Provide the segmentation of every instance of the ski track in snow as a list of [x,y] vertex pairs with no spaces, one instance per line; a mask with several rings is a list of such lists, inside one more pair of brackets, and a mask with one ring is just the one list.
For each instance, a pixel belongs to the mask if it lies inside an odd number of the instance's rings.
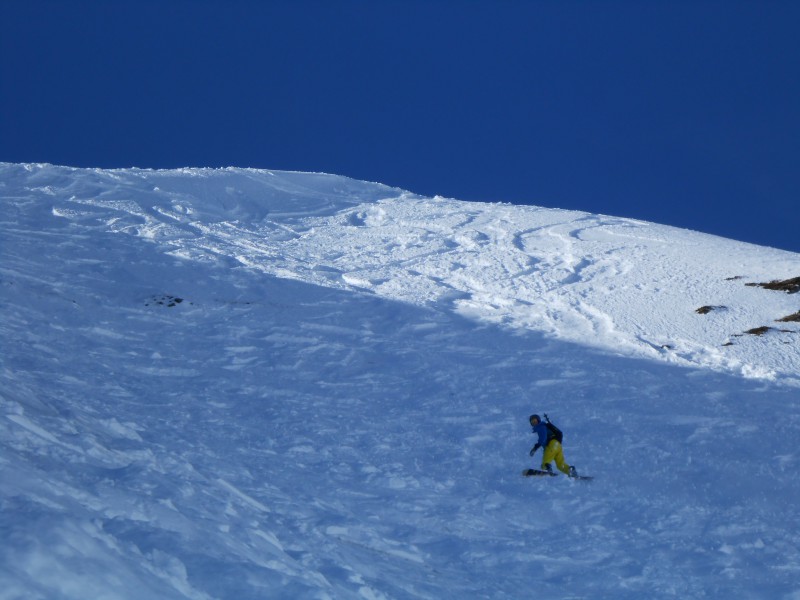
[[[347,186],[331,199],[319,191],[276,186],[298,205],[293,211],[269,211],[269,194],[256,186],[258,172],[250,172],[250,189],[215,182],[213,172],[187,171],[176,191],[155,186],[153,192],[134,187],[138,178],[170,178],[169,174],[140,172],[132,183],[111,185],[91,198],[83,194],[70,197],[66,208],[54,207],[54,215],[156,241],[174,257],[243,265],[275,276],[296,279],[323,286],[372,292],[386,298],[424,306],[452,303],[459,314],[517,329],[542,331],[559,338],[636,356],[653,357],[687,366],[698,366],[800,385],[798,353],[784,348],[797,345],[794,335],[772,335],[769,344],[738,338],[743,332],[791,313],[797,304],[792,299],[744,287],[740,278],[762,281],[797,271],[796,255],[633,220],[559,210],[422,198],[376,185],[366,189],[366,203],[355,204]],[[695,309],[713,303],[727,309],[711,316],[697,316]],[[197,202],[217,193],[212,202]]]
[[[797,311],[797,296],[743,285],[798,275],[798,255],[628,219],[557,210],[424,198],[395,189],[326,175],[245,170],[117,171],[65,169],[44,165],[0,165],[2,333],[0,376],[0,528],[0,598],[522,598],[535,593],[560,598],[799,598],[800,570],[798,457],[800,358],[795,323],[761,337],[736,335]],[[566,480],[532,481],[519,477],[532,443],[526,415],[546,411],[565,431],[566,458],[597,478],[588,484]],[[701,305],[726,306],[705,316],[693,312]]]

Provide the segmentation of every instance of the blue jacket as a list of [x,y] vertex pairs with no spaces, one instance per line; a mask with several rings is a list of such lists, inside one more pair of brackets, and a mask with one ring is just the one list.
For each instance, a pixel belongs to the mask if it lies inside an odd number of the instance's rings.
[[538,436],[537,446],[545,448],[552,437],[546,423],[540,421],[537,426],[533,427],[533,432],[537,434]]

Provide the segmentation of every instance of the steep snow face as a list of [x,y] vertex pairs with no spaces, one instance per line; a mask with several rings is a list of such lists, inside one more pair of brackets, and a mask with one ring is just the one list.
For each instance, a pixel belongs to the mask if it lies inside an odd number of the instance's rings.
[[[535,594],[580,598],[796,598],[800,555],[796,440],[800,438],[800,324],[775,321],[798,312],[798,295],[749,285],[800,275],[798,255],[638,221],[549,209],[423,198],[394,188],[327,175],[246,170],[114,171],[68,169],[44,165],[0,165],[0,333],[3,343],[0,370],[0,598],[521,598]],[[564,431],[567,460],[597,477],[592,483],[521,479],[533,441],[526,417],[546,411]]]
[[[278,252],[324,274],[305,278],[319,284],[331,279],[387,297],[417,304],[452,305],[459,314],[511,328],[541,331],[558,338],[634,356],[661,359],[688,366],[705,367],[800,385],[800,344],[795,327],[778,326],[776,320],[792,313],[799,306],[795,297],[746,286],[746,282],[782,279],[800,273],[797,254],[760,248],[693,232],[626,219],[522,206],[504,206],[402,197],[356,208],[343,214],[305,221],[311,232],[280,246]],[[742,333],[767,324],[773,328],[764,339],[755,339]],[[254,257],[251,262],[266,270],[271,268]],[[702,315],[696,310],[709,305],[715,309]]]
[[[154,241],[172,256],[185,259],[239,264],[261,272],[329,287],[362,291],[420,306],[450,307],[460,315],[518,330],[535,330],[562,339],[626,354],[800,385],[800,357],[797,328],[777,321],[798,311],[797,296],[746,285],[798,276],[800,260],[796,254],[741,243],[695,232],[626,219],[536,207],[483,204],[420,197],[394,189],[327,175],[234,170],[132,171],[80,171],[11,167],[17,175],[5,177],[8,195],[51,197],[53,214],[77,225],[89,225]],[[770,327],[762,336],[745,333],[759,327]]]

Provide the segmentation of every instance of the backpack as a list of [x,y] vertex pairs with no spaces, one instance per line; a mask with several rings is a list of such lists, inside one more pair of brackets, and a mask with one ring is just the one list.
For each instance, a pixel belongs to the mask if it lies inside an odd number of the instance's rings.
[[556,439],[561,444],[563,439],[563,434],[561,430],[557,428],[554,424],[552,424],[546,414],[544,416],[550,439]]

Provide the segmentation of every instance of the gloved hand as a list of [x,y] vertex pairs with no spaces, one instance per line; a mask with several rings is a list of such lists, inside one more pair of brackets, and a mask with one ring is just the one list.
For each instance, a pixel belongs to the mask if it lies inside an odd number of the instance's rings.
[[540,445],[538,442],[531,450],[529,454],[531,455],[529,456],[533,456],[540,446]]

